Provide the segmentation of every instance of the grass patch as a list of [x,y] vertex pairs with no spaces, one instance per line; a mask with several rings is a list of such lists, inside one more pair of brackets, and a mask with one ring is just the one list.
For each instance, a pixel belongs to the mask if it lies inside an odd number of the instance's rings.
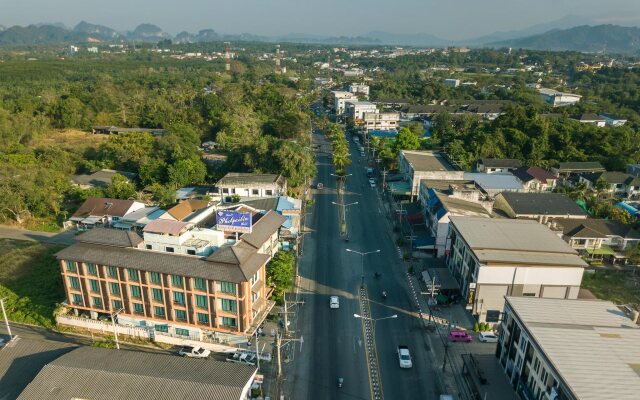
[[8,318],[12,321],[50,327],[56,325],[53,314],[57,303],[63,300],[65,296],[58,265],[54,254],[65,246],[8,239],[0,239],[0,253],[2,257],[0,261],[0,297],[5,298],[5,306]]
[[56,233],[62,231],[62,226],[60,225],[55,217],[51,217],[47,218],[31,218],[26,221],[23,228],[30,230],[35,231]]
[[640,274],[636,273],[620,271],[596,271],[593,273],[585,273],[582,282],[582,287],[591,291],[594,295],[600,299],[613,301],[618,304],[626,304],[631,303],[636,304],[640,304]]

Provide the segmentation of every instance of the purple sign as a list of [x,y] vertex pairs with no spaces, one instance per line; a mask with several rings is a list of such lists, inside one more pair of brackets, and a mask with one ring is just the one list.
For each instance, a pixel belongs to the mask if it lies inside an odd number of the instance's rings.
[[218,229],[227,231],[247,233],[251,232],[252,224],[252,214],[249,212],[243,212],[224,210],[218,210],[216,213],[216,221]]

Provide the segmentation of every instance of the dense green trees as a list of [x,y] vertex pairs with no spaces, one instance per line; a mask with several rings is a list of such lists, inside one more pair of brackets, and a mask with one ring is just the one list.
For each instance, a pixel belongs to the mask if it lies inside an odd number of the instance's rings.
[[351,159],[350,159],[348,142],[347,141],[344,130],[337,124],[329,124],[327,134],[331,141],[332,147],[332,161],[335,167],[337,175],[345,175],[346,167],[351,164]]
[[274,288],[273,298],[281,304],[285,292],[291,289],[293,285],[294,272],[295,266],[295,258],[292,252],[280,251],[275,254],[267,266],[267,283]]

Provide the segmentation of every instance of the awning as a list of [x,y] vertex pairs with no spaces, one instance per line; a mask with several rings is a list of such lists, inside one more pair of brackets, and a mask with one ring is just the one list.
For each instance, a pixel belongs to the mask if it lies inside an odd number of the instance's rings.
[[617,254],[616,253],[610,246],[606,245],[602,245],[599,249],[593,249],[589,248],[585,249],[588,254],[593,255],[611,255],[615,256]]
[[389,189],[393,194],[400,195],[411,195],[411,184],[408,182],[402,181],[398,181],[400,182],[388,182]]
[[417,237],[413,242],[413,247],[416,249],[433,249],[435,246],[435,240],[437,240],[433,237]]

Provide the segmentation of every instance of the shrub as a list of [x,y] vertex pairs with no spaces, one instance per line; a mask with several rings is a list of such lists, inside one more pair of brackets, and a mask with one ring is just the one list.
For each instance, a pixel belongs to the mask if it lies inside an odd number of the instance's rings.
[[479,324],[476,322],[473,327],[474,332],[476,332],[476,333],[480,331]]

